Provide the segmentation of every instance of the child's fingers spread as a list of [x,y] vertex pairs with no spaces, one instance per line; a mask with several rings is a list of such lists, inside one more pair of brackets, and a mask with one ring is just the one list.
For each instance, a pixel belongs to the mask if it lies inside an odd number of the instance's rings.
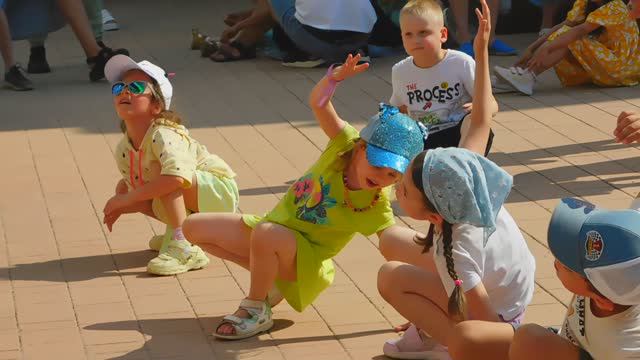
[[357,65],[355,68],[356,72],[360,73],[361,72],[365,71],[369,66],[369,63],[362,63],[364,64]]
[[490,17],[490,11],[487,3],[486,0],[481,0],[481,2],[482,12],[485,17],[488,18]]

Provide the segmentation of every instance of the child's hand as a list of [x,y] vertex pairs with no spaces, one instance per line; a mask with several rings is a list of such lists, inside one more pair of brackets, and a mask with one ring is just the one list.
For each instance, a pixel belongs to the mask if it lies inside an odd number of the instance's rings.
[[491,32],[491,16],[489,8],[485,0],[480,0],[482,11],[476,8],[475,10],[478,20],[478,30],[473,43],[474,51],[476,53],[486,52],[488,48],[489,40]]
[[121,212],[118,211],[104,216],[103,222],[107,227],[110,233],[112,231],[113,226],[117,220],[121,215]]
[[236,36],[239,31],[239,30],[236,26],[232,26],[225,29],[223,31],[220,38],[220,42],[225,43],[230,43],[232,39]]
[[623,111],[619,116],[617,120],[617,126],[614,131],[614,135],[617,142],[624,144],[629,144],[633,142],[640,142],[640,115],[633,112]]
[[103,212],[106,217],[113,214],[126,207],[132,204],[131,202],[129,194],[116,194],[110,199],[109,199],[104,208]]
[[463,109],[468,113],[472,112],[473,104],[474,103],[470,102],[468,103],[463,104]]
[[521,57],[514,65],[514,67],[525,68],[527,68],[527,65],[533,56],[533,52],[531,48],[527,48],[524,52]]
[[126,183],[122,178],[117,184],[115,192],[115,194],[126,194],[128,191],[128,187]]
[[365,71],[369,67],[369,63],[358,64],[361,58],[360,54],[353,56],[349,54],[344,64],[337,67],[333,69],[332,78],[337,81],[341,81],[356,75]]
[[538,69],[545,69],[545,61],[548,61],[549,57],[549,48],[547,44],[546,44],[539,47],[538,49],[528,62],[526,68],[532,71],[536,71]]

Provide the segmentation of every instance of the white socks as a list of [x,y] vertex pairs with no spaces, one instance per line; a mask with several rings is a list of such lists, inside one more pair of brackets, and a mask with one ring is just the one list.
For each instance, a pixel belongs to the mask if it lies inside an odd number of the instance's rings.
[[177,227],[179,228],[174,229],[173,238],[173,240],[178,241],[182,241],[186,240],[181,227]]

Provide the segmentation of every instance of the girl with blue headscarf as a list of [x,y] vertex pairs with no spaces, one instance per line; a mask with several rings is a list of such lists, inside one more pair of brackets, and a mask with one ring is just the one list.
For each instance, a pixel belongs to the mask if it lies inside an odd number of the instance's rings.
[[383,298],[413,324],[407,328],[402,338],[387,341],[383,348],[385,355],[394,358],[412,359],[439,358],[448,351],[454,359],[507,358],[509,342],[533,295],[535,262],[516,223],[503,206],[512,186],[512,177],[494,163],[482,156],[491,117],[489,106],[491,91],[488,66],[488,10],[483,0],[483,13],[478,15],[481,26],[475,41],[477,68],[472,118],[473,128],[461,142],[464,148],[439,148],[422,152],[412,161],[396,189],[396,197],[405,214],[417,220],[426,220],[430,222],[428,234],[424,236],[406,228],[395,228],[380,239],[380,250],[389,262],[381,267],[378,277],[378,288]]

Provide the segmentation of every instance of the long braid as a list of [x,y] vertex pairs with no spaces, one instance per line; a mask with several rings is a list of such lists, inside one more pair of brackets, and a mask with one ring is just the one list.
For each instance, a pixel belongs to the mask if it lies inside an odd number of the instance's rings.
[[448,302],[448,312],[450,319],[457,323],[467,319],[467,310],[464,292],[461,286],[461,282],[455,270],[452,248],[452,225],[444,220],[442,227],[443,237],[443,254],[445,258],[447,270],[449,275],[456,284]]
[[[461,286],[461,282],[455,270],[452,249],[452,225],[443,219],[442,229],[443,243],[443,252],[446,260],[446,264],[448,273],[456,285],[449,299],[448,308],[449,317],[455,322],[460,322],[467,319],[466,300]],[[417,188],[422,190],[424,186],[422,177],[424,161],[427,152],[423,151],[413,160],[412,171],[412,179]],[[435,228],[434,224],[431,223],[427,236],[415,235],[414,240],[416,243],[424,246],[423,253],[428,252],[434,244]],[[435,208],[426,195],[422,192],[423,201],[426,208],[432,212],[436,212]]]

